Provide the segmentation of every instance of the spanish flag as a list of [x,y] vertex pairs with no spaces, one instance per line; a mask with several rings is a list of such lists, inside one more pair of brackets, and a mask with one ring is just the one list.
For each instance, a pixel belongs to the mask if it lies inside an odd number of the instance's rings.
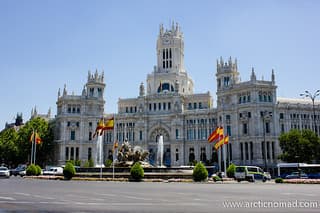
[[109,119],[105,122],[103,129],[104,130],[113,129],[114,127],[114,117],[113,117]]
[[223,137],[223,131],[224,133],[223,128],[224,127],[217,127],[210,135],[207,140],[208,140],[209,143],[213,142],[217,140],[222,137]]
[[37,144],[41,144],[42,140],[37,132],[35,134],[35,141]]
[[114,143],[112,151],[115,152],[115,151],[118,147],[118,142],[117,139]]
[[32,142],[33,142],[34,138],[34,131],[33,131],[31,136],[30,137],[29,141]]
[[101,118],[98,122],[95,132],[93,136],[93,138],[98,134],[100,134],[100,136],[103,131],[104,125],[104,124],[102,119]]
[[222,146],[225,144],[228,144],[229,140],[229,136],[228,135],[224,137],[220,140],[214,145],[216,150],[217,150]]
[[34,142],[34,141],[38,144],[39,144],[43,141],[42,140],[39,135],[38,132],[34,132],[33,130],[31,137],[30,135],[30,142]]

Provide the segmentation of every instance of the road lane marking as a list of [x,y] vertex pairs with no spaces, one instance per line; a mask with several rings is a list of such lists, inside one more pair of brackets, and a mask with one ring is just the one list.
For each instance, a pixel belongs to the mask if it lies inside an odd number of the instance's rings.
[[0,197],[0,200],[17,200],[15,198],[9,197]]

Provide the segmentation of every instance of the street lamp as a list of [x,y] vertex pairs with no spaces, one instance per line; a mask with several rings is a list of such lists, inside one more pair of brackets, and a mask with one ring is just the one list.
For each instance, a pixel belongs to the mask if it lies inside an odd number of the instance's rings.
[[316,97],[320,95],[320,90],[317,90],[312,96],[312,92],[311,94],[307,89],[304,93],[300,94],[300,96],[307,97],[308,97],[312,100],[313,112],[313,121],[314,131],[317,135],[316,123],[315,116],[315,107],[314,102]]
[[[266,170],[266,172],[268,172],[267,161],[267,152],[266,135],[266,120],[270,120],[270,119],[272,116],[272,112],[264,111],[263,112],[262,110],[261,115],[263,122],[263,133],[264,147],[263,145],[264,151],[264,167]],[[267,131],[270,132],[270,131],[271,130]],[[269,128],[270,130],[270,127]]]

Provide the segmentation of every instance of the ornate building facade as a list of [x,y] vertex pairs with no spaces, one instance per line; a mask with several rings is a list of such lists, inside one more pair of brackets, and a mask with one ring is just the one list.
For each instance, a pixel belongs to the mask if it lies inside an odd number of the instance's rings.
[[[104,76],[97,71],[92,75],[89,71],[88,80],[81,95],[68,95],[65,87],[62,94],[58,93],[56,124],[57,163],[62,164],[71,159],[85,161],[96,156],[96,139],[92,138],[98,121],[102,116],[106,119],[113,117],[115,123],[114,130],[109,130],[104,133],[104,159],[112,158],[113,141],[118,140],[120,144],[127,140],[134,146],[138,145],[150,152],[149,159],[150,163],[155,164],[156,158],[158,137],[162,135],[164,139],[164,164],[168,166],[177,166],[186,165],[194,161],[202,161],[211,165],[218,164],[218,154],[213,145],[207,142],[208,135],[218,126],[222,125],[226,134],[228,134],[230,139],[229,144],[225,146],[227,163],[232,162],[238,165],[256,165],[266,168],[274,168],[278,160],[278,156],[281,152],[279,145],[278,138],[281,132],[286,132],[293,128],[302,129],[306,128],[319,130],[319,103],[315,104],[316,109],[314,117],[312,101],[304,100],[277,99],[277,90],[274,71],[270,72],[271,80],[258,80],[252,68],[250,80],[245,82],[240,81],[237,61],[230,58],[225,62],[221,57],[217,62],[216,80],[217,84],[217,107],[213,108],[213,99],[210,92],[194,94],[194,84],[184,67],[184,43],[183,34],[178,24],[172,24],[171,29],[165,29],[161,24],[157,41],[156,53],[157,57],[157,64],[147,78],[146,84],[141,83],[138,90],[139,94],[136,98],[118,99],[118,112],[114,114],[104,114]],[[317,126],[313,126],[314,120]]]

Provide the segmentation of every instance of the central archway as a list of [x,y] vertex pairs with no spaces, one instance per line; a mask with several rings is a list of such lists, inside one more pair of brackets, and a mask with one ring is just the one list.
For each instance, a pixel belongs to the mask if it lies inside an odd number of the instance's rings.
[[156,127],[152,128],[149,137],[149,143],[148,147],[149,151],[149,160],[150,164],[155,165],[156,165],[156,161],[158,148],[158,140],[160,135],[164,136],[163,137],[163,144],[164,142],[163,151],[163,164],[166,166],[170,166],[171,164],[171,150],[169,141],[170,141],[169,131],[164,127],[162,126],[154,126]]

